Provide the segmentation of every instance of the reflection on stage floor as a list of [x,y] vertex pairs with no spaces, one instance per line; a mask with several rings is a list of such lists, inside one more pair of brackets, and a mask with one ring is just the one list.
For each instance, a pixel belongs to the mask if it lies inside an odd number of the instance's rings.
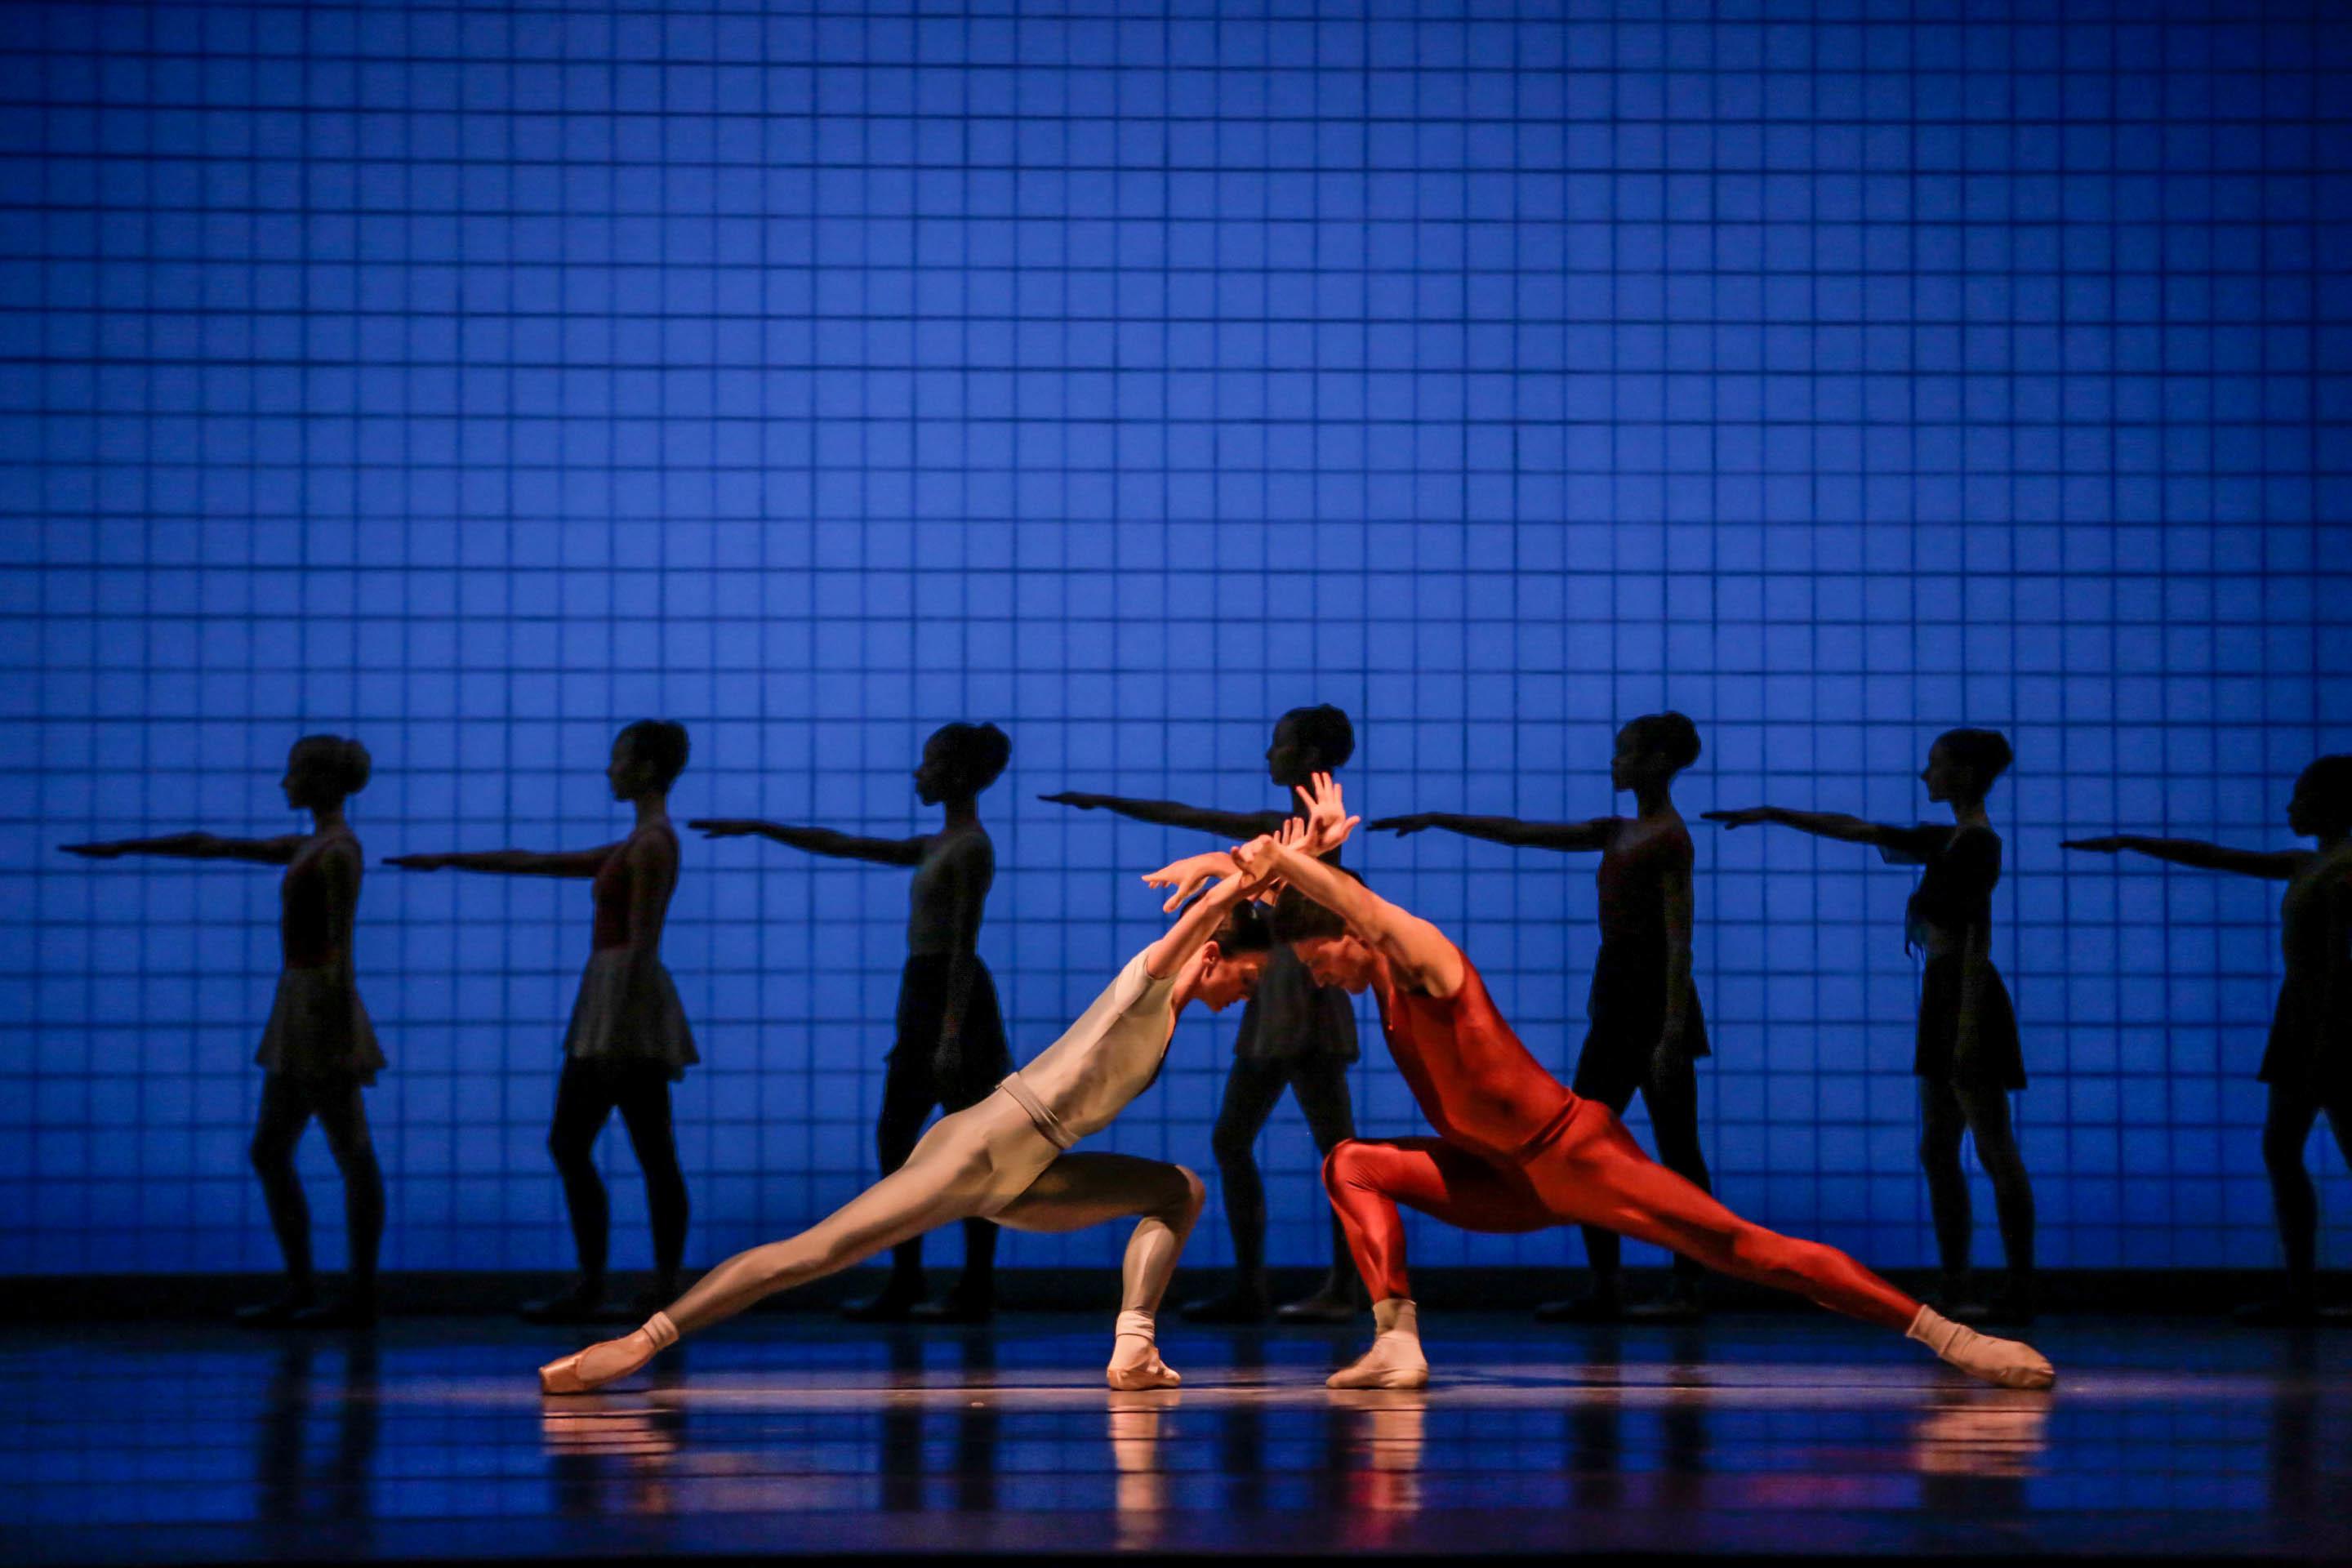
[[1893,1335],[1795,1313],[1720,1317],[1695,1328],[1552,1329],[1503,1317],[1441,1316],[1428,1325],[1435,1382],[1425,1393],[1332,1393],[1321,1376],[1357,1350],[1361,1331],[1169,1329],[1162,1342],[1181,1389],[1120,1394],[1101,1385],[1108,1324],[1072,1315],[1016,1315],[986,1329],[872,1331],[797,1313],[757,1317],[714,1331],[616,1389],[585,1398],[541,1399],[531,1368],[572,1343],[564,1332],[479,1320],[396,1320],[372,1335],[270,1339],[192,1325],[16,1329],[0,1358],[0,1534],[14,1563],[470,1559],[860,1551],[1638,1552],[1654,1553],[2329,1556],[2352,1549],[2352,1333],[2263,1331],[2167,1320],[2049,1320],[2032,1335],[2063,1371],[2052,1396],[1969,1384]]

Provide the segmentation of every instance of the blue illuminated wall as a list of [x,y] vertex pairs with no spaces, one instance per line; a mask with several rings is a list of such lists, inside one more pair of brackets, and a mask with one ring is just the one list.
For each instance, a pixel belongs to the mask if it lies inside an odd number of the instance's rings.
[[[1271,805],[1258,758],[1272,713],[1326,700],[1357,715],[1363,806],[1599,815],[1613,722],[1671,703],[1706,732],[1684,808],[1772,800],[1915,819],[1926,740],[1963,720],[2014,736],[1999,954],[2017,994],[2033,1083],[2019,1108],[2052,1265],[2264,1265],[2274,1259],[2253,1079],[2275,975],[2273,888],[2062,858],[2061,836],[2118,826],[2277,845],[2291,776],[2317,750],[2348,748],[2351,41],[2332,8],[2070,5],[1678,5],[1665,24],[1570,9],[1095,5],[1038,9],[15,4],[0,72],[0,1270],[274,1268],[245,1148],[275,956],[273,878],[254,868],[67,861],[60,841],[186,826],[284,831],[274,783],[287,742],[313,728],[359,733],[379,766],[354,815],[370,851],[596,844],[621,827],[599,775],[616,723],[661,713],[694,731],[677,815],[756,814],[898,834],[920,826],[907,773],[930,725],[992,718],[1014,736],[1013,771],[986,801],[1003,867],[984,939],[1024,1053],[1049,1040],[1159,920],[1132,874],[1199,841],[1037,804],[1066,786]],[[1701,831],[1699,968],[1719,1054],[1701,1076],[1719,1189],[1739,1209],[1897,1266],[1931,1258],[1916,1142],[1902,874],[1838,845]],[[901,875],[692,839],[667,947],[707,1056],[678,1096],[699,1263],[803,1224],[866,1180],[904,915]],[[377,870],[364,893],[359,969],[394,1065],[370,1100],[392,1187],[387,1267],[558,1267],[571,1252],[543,1142],[564,1015],[587,939],[584,888]],[[1569,1068],[1595,942],[1589,865],[1427,837],[1361,851],[1377,882],[1459,934],[1540,1057]],[[1203,1167],[1232,1018],[1186,1023],[1162,1080],[1103,1143]],[[1268,1134],[1279,1262],[1323,1257],[1311,1149],[1287,1108]],[[1475,1239],[1426,1225],[1424,1262],[1580,1262],[1572,1236]],[[1376,1039],[1354,1081],[1367,1132],[1421,1130]],[[1013,1265],[1112,1259],[1108,1232],[1007,1242]],[[645,1261],[641,1197],[614,1133],[617,1261]],[[2352,1190],[2321,1139],[2329,1261],[2352,1256]],[[315,1138],[303,1152],[328,1259],[341,1257],[332,1173]],[[1192,1260],[1228,1258],[1213,1214]]]

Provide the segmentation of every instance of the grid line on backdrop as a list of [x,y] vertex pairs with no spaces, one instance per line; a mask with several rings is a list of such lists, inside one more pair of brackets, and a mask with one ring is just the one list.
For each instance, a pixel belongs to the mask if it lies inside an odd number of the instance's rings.
[[[0,700],[26,740],[0,763],[0,889],[31,926],[0,979],[0,1271],[264,1267],[274,1260],[243,1152],[258,1078],[247,1064],[274,970],[271,878],[245,868],[64,862],[59,841],[188,826],[271,832],[282,748],[310,728],[359,733],[379,767],[353,816],[371,852],[615,837],[599,773],[612,730],[650,712],[694,731],[677,810],[916,831],[908,773],[929,728],[957,717],[1005,724],[1014,762],[984,805],[1002,866],[983,941],[1020,1049],[1048,1040],[1158,921],[1129,876],[1191,841],[1034,801],[1064,786],[1273,805],[1258,755],[1275,711],[1328,700],[1359,721],[1351,784],[1367,807],[1600,815],[1613,725],[1672,704],[1706,733],[1685,809],[1771,798],[1909,820],[1925,741],[1963,720],[2009,729],[2021,763],[1994,802],[2011,847],[1998,956],[2015,980],[2033,1084],[2019,1106],[2052,1265],[2263,1265],[2274,1258],[2252,1077],[2276,971],[2273,889],[2062,857],[2060,837],[2116,826],[2273,844],[2294,769],[2352,741],[2347,700],[2352,34],[2325,5],[1716,2],[1640,21],[1613,6],[1339,6],[246,5],[16,4],[0,110]],[[1734,1205],[1892,1265],[1933,1256],[1916,1163],[1901,876],[1842,846],[1701,834],[1699,972],[1719,1053],[1702,1071],[1708,1153]],[[698,1261],[799,1226],[866,1179],[905,892],[895,873],[692,838],[667,947],[707,1056],[678,1097]],[[569,1249],[543,1131],[587,910],[579,887],[376,872],[362,903],[361,979],[394,1063],[370,1100],[392,1189],[387,1267],[560,1267]],[[1372,877],[1460,932],[1540,1057],[1568,1070],[1595,943],[1589,865],[1426,837],[1363,847]],[[1159,1087],[1105,1142],[1203,1167],[1231,1035],[1190,1022]],[[1323,1256],[1312,1143],[1287,1110],[1265,1134],[1276,1262]],[[1425,1261],[1577,1261],[1567,1234],[1487,1239],[1423,1227]],[[1353,1081],[1367,1133],[1418,1126],[1377,1045]],[[1109,1262],[1116,1236],[1013,1238],[1008,1263]],[[642,1195],[612,1139],[617,1263],[644,1262]],[[2352,1191],[2319,1152],[2329,1260],[2345,1261]]]

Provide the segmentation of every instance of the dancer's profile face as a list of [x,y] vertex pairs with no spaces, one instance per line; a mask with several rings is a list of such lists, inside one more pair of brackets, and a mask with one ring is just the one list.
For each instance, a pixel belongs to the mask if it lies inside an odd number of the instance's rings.
[[1213,1011],[1222,1011],[1234,1003],[1254,996],[1270,954],[1265,952],[1226,952],[1213,943],[1205,951],[1203,965],[1194,994]]
[[611,750],[607,770],[608,784],[614,800],[624,802],[634,801],[653,787],[651,768],[638,758],[635,745],[617,738]]
[[327,778],[327,768],[318,760],[316,752],[307,752],[299,745],[289,751],[285,773],[279,783],[289,807],[296,810],[315,809],[334,800],[335,794]]
[[948,747],[935,735],[926,742],[921,759],[912,777],[919,798],[924,805],[938,805],[952,793],[953,771]]
[[1617,791],[1637,791],[1671,779],[1674,771],[1662,757],[1643,748],[1633,727],[1629,726],[1618,731],[1611,765],[1612,786]]
[[1275,726],[1270,744],[1265,755],[1271,781],[1277,785],[1294,787],[1308,784],[1320,760],[1314,748],[1301,742],[1295,721],[1286,718]]
[[1941,804],[1974,795],[1974,779],[1970,771],[1952,758],[1948,748],[1940,743],[1932,747],[1920,776],[1931,802]]
[[2298,836],[2325,839],[2342,833],[2347,825],[2336,819],[2342,815],[2341,805],[2325,800],[2307,779],[2299,779],[2287,808],[2287,819],[2291,831]]
[[1375,977],[1377,962],[1370,947],[1349,935],[1307,939],[1292,944],[1294,953],[1319,986],[1342,988],[1351,994],[1360,994],[1369,988]]

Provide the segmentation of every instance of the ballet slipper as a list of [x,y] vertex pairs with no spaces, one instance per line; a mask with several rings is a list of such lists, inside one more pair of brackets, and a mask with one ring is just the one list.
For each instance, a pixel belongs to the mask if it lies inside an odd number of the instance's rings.
[[1131,1391],[1174,1387],[1181,1384],[1181,1375],[1165,1364],[1157,1352],[1155,1318],[1151,1312],[1129,1310],[1118,1313],[1113,1352],[1106,1372],[1107,1384],[1114,1390]]
[[2039,1352],[2024,1342],[1979,1333],[1922,1304],[1906,1335],[1926,1345],[1947,1363],[1984,1381],[2014,1389],[2046,1390],[2055,1385],[2055,1368]]
[[1330,1374],[1326,1386],[1336,1389],[1416,1389],[1427,1385],[1429,1369],[1418,1337],[1416,1304],[1409,1299],[1394,1298],[1376,1303],[1373,1309],[1377,1332],[1371,1347],[1353,1363]]
[[678,1331],[666,1313],[656,1312],[644,1326],[626,1336],[597,1343],[539,1368],[542,1394],[578,1394],[589,1393],[641,1369],[663,1349],[677,1341]]

